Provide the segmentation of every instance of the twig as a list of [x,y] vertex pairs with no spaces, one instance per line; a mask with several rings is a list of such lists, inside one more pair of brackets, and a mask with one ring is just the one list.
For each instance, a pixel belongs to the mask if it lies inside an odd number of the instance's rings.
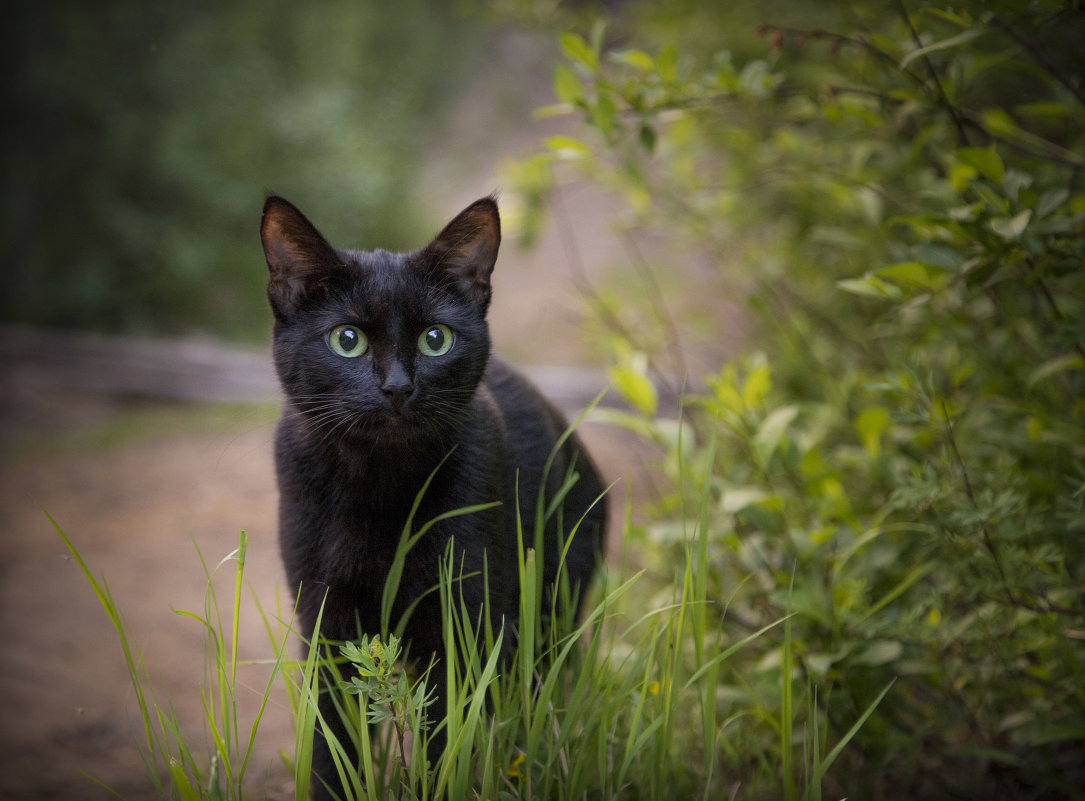
[[[636,344],[638,339],[611,310],[607,304],[601,301],[601,297],[589,278],[576,240],[575,233],[564,204],[560,186],[556,186],[555,191],[558,197],[558,202],[554,204],[554,218],[561,229],[560,236],[566,259],[574,276],[573,280],[579,290],[589,298],[606,326],[629,342]],[[678,397],[679,392],[670,382],[664,372],[654,365],[649,353],[649,365],[660,384],[664,386],[670,397]]]
[[[980,524],[980,529],[986,548],[990,554],[995,565],[1002,583],[1002,588],[1010,604],[1033,612],[1069,614],[1075,612],[1072,609],[1047,602],[1039,604],[1031,600],[1019,598],[1011,588],[995,543],[991,537],[985,524]],[[979,506],[975,497],[968,472],[955,440],[952,424],[945,401],[941,401],[941,409],[945,424],[946,437],[962,476],[966,494],[973,507],[979,512]]]
[[629,230],[624,230],[623,237],[628,249],[634,256],[633,263],[649,290],[649,300],[657,316],[668,332],[668,348],[682,378],[688,375],[681,342],[680,331],[664,301],[662,291],[639,246]]
[[[975,509],[979,509],[973,490],[968,472],[955,440],[952,422],[944,399],[941,403],[941,408],[945,424],[946,437],[962,476],[967,497]],[[1011,590],[995,544],[991,538],[985,524],[981,524],[980,529],[985,545],[993,560],[1003,584],[1004,588],[1012,604],[1017,602]]]
[[[1065,317],[1046,285],[1030,256],[1025,255],[1025,261],[1035,280],[1046,302],[1052,311],[1053,315],[1061,322],[1065,322]],[[1075,342],[1074,347],[1080,356],[1085,360],[1085,347],[1079,342]]]
[[1050,60],[1042,50],[1021,35],[996,15],[992,20],[992,24],[1005,32],[1016,42],[1045,70],[1068,90],[1080,103],[1085,104],[1085,96],[1079,87],[1074,85]]
[[[949,113],[957,130],[959,140],[962,146],[968,146],[969,142],[966,131],[954,105],[949,100],[939,76],[932,62],[926,54],[921,58],[925,64],[943,105]],[[904,4],[903,0],[897,0],[901,15],[909,29],[913,40],[917,48],[922,48],[922,43]]]
[[868,52],[899,70],[907,77],[919,85],[925,85],[923,79],[907,68],[901,70],[898,59],[863,39],[825,31],[820,29],[808,30],[766,25],[762,30],[766,31],[770,30],[799,38],[808,39],[828,38],[833,40],[837,47],[844,44],[852,45]]
[[1079,170],[1085,167],[1085,161],[1072,152],[1037,137],[1037,142],[1047,146],[1046,150],[1027,146],[1018,140],[989,130],[983,122],[980,115],[967,109],[956,109],[968,124],[992,139],[1002,143],[1014,150],[1032,158],[1040,159]]

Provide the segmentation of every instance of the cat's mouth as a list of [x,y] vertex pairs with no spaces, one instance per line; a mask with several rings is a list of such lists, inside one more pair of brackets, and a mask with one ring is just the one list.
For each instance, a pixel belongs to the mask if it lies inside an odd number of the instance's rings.
[[389,403],[378,409],[359,416],[356,424],[350,428],[360,437],[391,437],[401,439],[423,432],[428,428],[425,415],[421,414],[409,403],[400,405]]

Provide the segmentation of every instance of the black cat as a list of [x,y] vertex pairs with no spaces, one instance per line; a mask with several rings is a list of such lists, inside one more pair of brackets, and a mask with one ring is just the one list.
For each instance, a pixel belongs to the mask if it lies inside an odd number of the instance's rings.
[[[450,543],[456,566],[468,577],[459,584],[469,610],[486,609],[495,632],[504,630],[506,644],[514,638],[518,608],[517,503],[526,547],[534,546],[533,522],[546,462],[568,424],[531,384],[500,359],[493,357],[485,315],[491,298],[490,278],[500,243],[500,218],[493,198],[479,200],[460,213],[426,248],[407,254],[339,250],[332,247],[292,204],[272,194],[265,203],[260,234],[270,274],[268,296],[274,315],[274,360],[286,398],[277,433],[275,452],[280,495],[280,546],[289,584],[299,595],[298,615],[307,638],[324,603],[320,636],[341,641],[380,631],[381,595],[404,527],[423,483],[434,475],[414,517],[414,530],[442,513],[499,500],[499,506],[437,522],[409,552],[392,611],[392,626],[412,602],[421,597],[403,632],[413,659],[424,667],[433,655],[444,658],[439,593],[432,591]],[[574,435],[559,448],[542,488],[545,499],[555,498],[571,470],[580,476],[545,529],[543,559],[546,584],[554,583],[567,534],[583,516],[565,556],[564,571],[581,598],[601,554],[606,515],[602,484],[590,458]],[[314,744],[314,795],[326,797],[325,781],[338,792],[328,747],[319,733]],[[434,670],[439,698],[429,710],[430,718],[443,719],[443,665]],[[333,725],[339,718],[324,692],[320,709]],[[440,735],[431,741],[431,762],[444,746]],[[486,599],[482,572],[485,564],[489,593]]]

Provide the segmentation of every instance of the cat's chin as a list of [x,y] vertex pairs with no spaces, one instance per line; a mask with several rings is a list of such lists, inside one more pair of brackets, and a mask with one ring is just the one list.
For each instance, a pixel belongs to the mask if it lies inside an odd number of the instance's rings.
[[411,444],[425,439],[433,434],[433,427],[425,423],[425,418],[409,413],[399,413],[392,411],[367,417],[363,424],[350,427],[348,434],[343,438],[344,442],[395,444]]

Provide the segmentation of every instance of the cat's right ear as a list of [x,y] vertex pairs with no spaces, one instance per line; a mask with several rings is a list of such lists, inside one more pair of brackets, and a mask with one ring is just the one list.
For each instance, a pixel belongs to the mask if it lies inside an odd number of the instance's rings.
[[285,320],[295,314],[307,299],[313,299],[320,289],[328,286],[331,278],[342,269],[342,260],[337,252],[295,206],[279,196],[269,194],[264,205],[261,226],[261,239],[269,271],[268,298],[274,314],[278,320]]

